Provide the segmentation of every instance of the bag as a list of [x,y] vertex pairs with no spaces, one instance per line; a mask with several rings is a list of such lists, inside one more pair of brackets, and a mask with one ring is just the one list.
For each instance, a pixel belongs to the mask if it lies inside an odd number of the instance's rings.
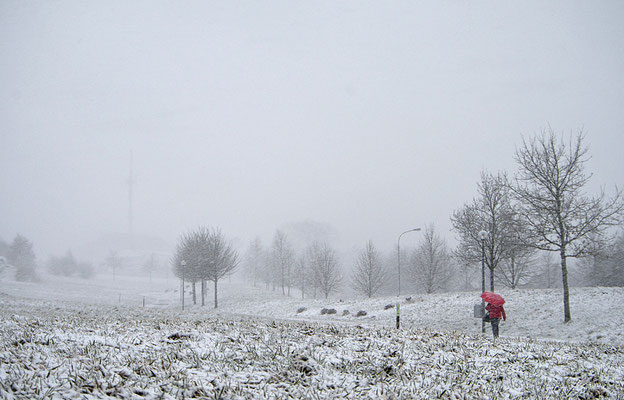
[[491,321],[489,313],[490,312],[486,313],[483,317],[483,321],[485,322],[489,322]]

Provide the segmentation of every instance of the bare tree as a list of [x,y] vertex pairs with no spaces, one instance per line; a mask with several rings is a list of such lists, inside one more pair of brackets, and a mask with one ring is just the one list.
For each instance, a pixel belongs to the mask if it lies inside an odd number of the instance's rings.
[[[174,258],[173,270],[175,275],[182,280],[183,285],[190,281],[193,304],[197,304],[197,297],[196,284],[204,279],[202,276],[202,262],[203,256],[201,252],[208,239],[209,231],[204,228],[197,228],[196,230],[185,233],[179,241],[176,254]],[[202,293],[202,300],[205,296],[204,291]],[[202,285],[202,292],[205,288],[205,285]]]
[[153,252],[147,260],[143,263],[143,271],[148,273],[150,282],[152,282],[152,278],[153,272],[157,271],[159,267],[159,263],[155,256]]
[[104,264],[112,269],[113,276],[113,280],[115,280],[117,270],[120,269],[123,264],[123,262],[121,258],[116,251],[111,250],[105,260]]
[[[288,294],[290,297],[291,279],[292,269],[295,262],[295,253],[285,234],[278,229],[275,233],[272,246],[272,262],[275,269],[276,276],[278,277],[282,292],[282,294]],[[285,291],[287,287],[288,292]]]
[[325,243],[313,243],[308,249],[309,261],[311,266],[316,287],[323,293],[326,299],[332,293],[338,290],[339,287],[342,280],[336,255],[334,250]]
[[253,286],[256,287],[258,279],[261,277],[265,269],[266,257],[260,238],[256,237],[249,245],[245,255],[245,266],[247,271],[247,275],[249,279],[251,279]]
[[551,252],[540,252],[540,253],[536,260],[536,266],[534,274],[530,277],[530,284],[535,287],[550,288],[554,288],[561,284],[561,269],[559,264],[553,260],[553,256]]
[[379,255],[374,246],[372,241],[368,241],[365,247],[360,253],[356,262],[352,283],[353,287],[356,291],[365,295],[370,298],[374,296],[385,284],[388,278],[387,273],[382,263]]
[[583,146],[583,132],[579,132],[574,139],[570,138],[569,142],[559,139],[550,127],[547,131],[529,141],[524,140],[521,148],[516,150],[515,158],[519,167],[513,191],[521,206],[520,212],[529,230],[529,240],[537,249],[560,253],[564,310],[564,322],[569,322],[571,318],[569,296],[567,258],[583,256],[599,240],[604,239],[607,228],[618,222],[624,209],[621,192],[616,189],[616,195],[608,200],[602,190],[598,197],[588,197],[582,191],[591,176],[585,173],[588,149]]
[[434,225],[432,224],[426,227],[418,246],[413,254],[411,264],[412,276],[416,283],[424,289],[426,293],[432,293],[445,287],[452,275],[452,260],[446,243],[435,231]]
[[589,256],[585,257],[580,260],[580,274],[583,279],[583,283],[593,286],[603,286],[607,287],[616,286],[624,286],[624,234],[621,233],[618,237],[614,238],[612,242],[607,246],[591,252]]
[[218,309],[218,281],[234,272],[238,264],[238,254],[226,240],[220,230],[216,229],[208,230],[210,229],[200,227],[183,235],[179,241],[173,261],[173,269],[176,276],[181,277],[183,276],[192,282],[202,280],[206,280],[214,282],[214,307]]
[[295,269],[296,267],[296,273],[298,278],[297,281],[301,294],[301,298],[304,299],[306,292],[307,284],[309,280],[308,262],[305,254],[301,254],[297,259]]
[[520,285],[527,282],[531,275],[532,269],[534,262],[534,252],[528,251],[523,247],[521,250],[511,249],[507,258],[503,259],[496,272],[496,276],[501,283],[505,286],[512,289],[516,289]]
[[[470,203],[466,204],[460,209],[454,212],[451,221],[455,230],[459,235],[459,243],[455,253],[456,259],[462,263],[477,263],[481,261],[482,255],[482,247],[484,244],[485,265],[490,271],[490,290],[494,292],[494,272],[502,260],[509,257],[509,252],[518,245],[516,238],[518,233],[516,214],[512,206],[510,192],[506,176],[501,173],[494,175],[487,172],[481,172],[481,180],[478,184],[478,196]],[[488,233],[487,238],[483,243],[479,236],[479,232],[483,230]]]
[[473,290],[473,281],[477,271],[475,267],[477,265],[473,262],[468,262],[464,259],[460,257],[457,257],[457,250],[450,252],[452,253],[451,257],[454,258],[454,261],[460,274],[459,288],[461,288],[460,290],[468,291]]
[[611,250],[608,254],[607,264],[608,268],[607,275],[610,284],[607,286],[615,286],[624,287],[624,232],[622,232],[615,241],[614,245],[610,248]]

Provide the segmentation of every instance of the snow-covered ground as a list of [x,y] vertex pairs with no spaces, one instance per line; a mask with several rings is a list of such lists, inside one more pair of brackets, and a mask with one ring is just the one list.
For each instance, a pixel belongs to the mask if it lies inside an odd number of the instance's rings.
[[[393,327],[395,323],[396,310],[385,306],[400,303],[402,327],[407,328],[423,328],[473,334],[479,334],[481,321],[473,316],[473,305],[480,302],[479,292],[470,292],[421,295],[409,294],[369,299],[302,299],[293,291],[291,296],[283,296],[280,292],[225,280],[219,283],[219,308],[215,311],[213,307],[213,288],[210,284],[205,306],[191,306],[191,296],[187,291],[185,315],[191,317],[237,314],[278,319],[371,325]],[[506,300],[507,321],[501,323],[501,337],[518,337],[624,345],[624,288],[570,288],[570,298],[572,322],[563,324],[563,298],[561,289],[528,290],[524,289],[515,290],[503,289],[498,291]],[[92,280],[44,276],[41,283],[18,283],[5,276],[0,281],[0,292],[16,297],[95,304],[122,305],[132,307],[142,307],[144,298],[147,308],[157,307],[177,312],[180,308],[179,281],[172,278],[153,278],[119,276],[114,281],[110,275],[101,275]],[[323,308],[336,309],[336,314],[320,315]],[[367,317],[356,317],[357,311],[367,311]],[[298,313],[299,308],[307,308],[304,312]],[[350,314],[344,315],[346,309]]]
[[[624,290],[620,288],[573,288],[570,294],[573,322],[564,325],[561,290],[502,290],[509,320],[501,326],[501,340],[492,345],[490,331],[480,335],[480,320],[472,317],[474,303],[479,301],[478,293],[418,295],[369,299],[302,300],[228,281],[220,283],[219,309],[212,308],[212,286],[205,307],[188,305],[182,313],[175,280],[119,277],[114,281],[106,275],[90,281],[45,276],[41,283],[17,283],[4,275],[0,281],[0,398],[170,398],[195,397],[218,398],[408,398],[457,397],[480,398],[624,397],[624,339],[622,335]],[[401,305],[401,330],[394,329],[396,310],[388,305]],[[336,309],[336,314],[321,314],[322,309]],[[366,317],[355,317],[357,311],[366,311]]]

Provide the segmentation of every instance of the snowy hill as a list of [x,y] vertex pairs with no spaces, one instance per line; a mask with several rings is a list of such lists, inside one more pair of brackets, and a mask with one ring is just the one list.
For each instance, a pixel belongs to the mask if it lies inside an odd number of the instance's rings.
[[[210,284],[205,307],[191,305],[191,297],[187,290],[185,315],[189,317],[239,315],[285,320],[294,320],[375,326],[395,327],[396,309],[387,307],[400,302],[402,327],[408,329],[421,328],[478,335],[480,330],[480,320],[473,317],[473,305],[480,301],[478,292],[447,293],[443,294],[394,296],[369,299],[306,299],[284,296],[279,293],[226,280],[219,283],[219,309],[213,309],[213,290]],[[570,298],[572,322],[563,324],[563,303],[561,289],[525,290],[500,290],[506,301],[507,322],[501,322],[501,337],[515,337],[624,345],[624,332],[621,328],[624,323],[624,288],[571,288]],[[114,281],[109,275],[101,275],[92,280],[70,279],[44,275],[40,283],[15,282],[5,278],[0,283],[0,292],[14,297],[94,304],[104,304],[142,307],[144,300],[147,307],[159,307],[178,313],[180,306],[179,281],[172,276],[155,278],[119,276]],[[336,310],[335,314],[320,314],[323,308]],[[365,317],[356,317],[357,311],[366,311]],[[485,333],[490,334],[489,325]],[[304,312],[296,312],[304,307]]]

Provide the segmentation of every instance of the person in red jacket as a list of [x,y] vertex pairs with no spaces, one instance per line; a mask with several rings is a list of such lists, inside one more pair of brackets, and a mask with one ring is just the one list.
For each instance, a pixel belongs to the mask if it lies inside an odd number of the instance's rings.
[[506,320],[506,314],[504,309],[502,305],[496,305],[488,303],[486,309],[489,315],[489,319],[491,323],[493,336],[494,338],[498,338],[499,334],[499,323],[502,315],[503,320]]

